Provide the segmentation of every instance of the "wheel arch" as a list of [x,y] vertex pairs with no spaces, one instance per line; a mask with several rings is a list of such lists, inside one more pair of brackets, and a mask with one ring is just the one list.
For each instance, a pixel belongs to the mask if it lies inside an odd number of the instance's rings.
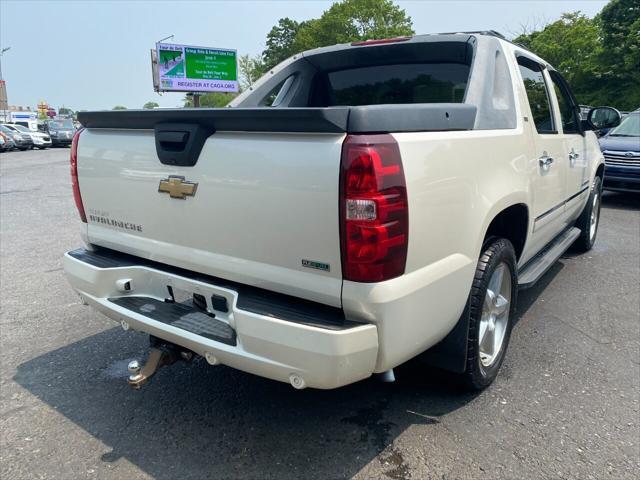
[[[487,216],[480,232],[476,258],[478,258],[488,238],[493,237],[505,238],[512,243],[516,252],[516,262],[518,262],[524,250],[528,236],[530,221],[531,221],[529,209],[525,194],[514,194],[495,205]],[[439,343],[422,354],[422,358],[426,363],[439,368],[458,373],[465,372],[467,361],[467,340],[469,320],[469,302],[467,301],[464,311],[452,331]]]
[[524,203],[516,203],[503,209],[495,214],[487,226],[483,238],[483,246],[487,238],[494,237],[505,238],[511,242],[515,250],[517,262],[521,258],[528,235],[530,217],[528,206]]

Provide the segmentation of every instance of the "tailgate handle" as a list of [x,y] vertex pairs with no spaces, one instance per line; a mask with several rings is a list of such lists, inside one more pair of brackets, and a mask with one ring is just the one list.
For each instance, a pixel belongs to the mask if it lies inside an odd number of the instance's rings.
[[214,133],[212,129],[204,127],[198,124],[172,124],[167,123],[156,125],[154,129],[155,135],[156,152],[161,163],[166,165],[187,166],[193,166],[196,164],[204,144],[209,136]]
[[189,132],[171,131],[160,131],[157,135],[159,142],[166,148],[174,148],[181,147],[180,150],[183,150],[187,140],[189,136]]

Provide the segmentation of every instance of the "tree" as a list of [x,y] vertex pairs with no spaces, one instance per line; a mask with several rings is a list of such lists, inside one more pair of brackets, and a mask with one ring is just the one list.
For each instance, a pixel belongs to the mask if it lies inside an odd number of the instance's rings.
[[600,55],[600,60],[603,67],[603,73],[602,77],[606,85],[601,91],[604,98],[611,104],[616,105],[621,109],[630,110],[636,108],[640,105],[640,2],[636,0],[613,0],[607,4],[596,18],[601,27],[603,49]]
[[277,25],[274,26],[267,35],[266,44],[266,48],[262,54],[262,58],[266,71],[298,52],[295,49],[294,42],[299,29],[307,23],[305,22],[300,23],[286,17],[279,20]]
[[128,108],[126,107],[121,105],[117,105],[115,106],[114,106],[112,110],[125,110]]
[[390,0],[344,0],[334,4],[317,19],[310,20],[300,26],[295,36],[292,49],[294,53],[314,48],[359,40],[394,37],[414,34],[411,18],[399,7]]
[[72,109],[63,106],[59,108],[58,113],[60,115],[74,116],[74,112]]
[[518,36],[514,41],[531,50],[550,63],[563,74],[572,87],[580,103],[587,104],[597,103],[594,83],[601,74],[601,67],[599,60],[601,53],[600,30],[596,21],[587,17],[579,12],[564,13],[560,19],[546,26],[542,30]]
[[239,57],[239,63],[240,77],[239,75],[240,86],[242,90],[246,89],[250,86],[266,72],[265,64],[263,62],[260,56],[252,57],[248,55],[243,55]]
[[143,105],[143,109],[151,109],[158,108],[159,106],[159,104],[155,102],[151,101],[148,102],[147,102]]
[[625,111],[637,108],[640,104],[640,2],[636,0],[611,0],[593,20],[578,12],[564,14],[560,20],[547,25],[541,30],[525,33],[517,37],[514,41],[522,44],[548,61],[564,75],[572,86],[579,103],[591,105],[610,105]]

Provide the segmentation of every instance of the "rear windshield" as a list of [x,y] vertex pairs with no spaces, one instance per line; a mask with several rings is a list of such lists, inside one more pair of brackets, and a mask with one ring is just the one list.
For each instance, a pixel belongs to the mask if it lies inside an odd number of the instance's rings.
[[402,64],[360,67],[330,72],[316,75],[312,91],[311,106],[321,107],[332,106],[348,106],[386,104],[440,103],[459,103],[463,102],[471,66],[457,63],[422,63],[420,64]]

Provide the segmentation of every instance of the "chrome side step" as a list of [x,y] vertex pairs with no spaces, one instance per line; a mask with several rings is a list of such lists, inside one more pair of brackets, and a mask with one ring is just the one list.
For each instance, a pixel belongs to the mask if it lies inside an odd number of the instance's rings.
[[518,285],[520,289],[526,289],[532,287],[547,271],[568,249],[580,235],[580,230],[575,227],[570,227],[564,231],[553,240],[540,252],[526,263],[518,272]]

